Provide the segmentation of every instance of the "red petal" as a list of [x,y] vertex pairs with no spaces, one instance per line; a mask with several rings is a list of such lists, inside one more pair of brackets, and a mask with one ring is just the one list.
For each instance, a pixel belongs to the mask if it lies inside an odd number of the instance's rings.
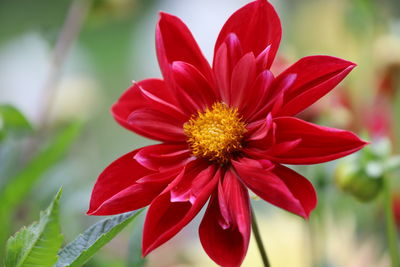
[[[121,213],[141,208],[148,205],[167,185],[178,173],[177,169],[167,172],[157,173],[145,168],[132,158],[140,151],[136,150],[121,157],[109,165],[100,175],[95,185],[91,196],[90,207],[87,213],[90,215],[109,215]],[[148,186],[144,185],[140,185],[135,182],[144,177],[149,177],[149,179],[157,179],[157,182]]]
[[[190,201],[176,202],[171,201],[171,190],[166,190],[152,202],[147,214],[145,221],[143,233],[142,251],[143,257],[167,241],[175,235],[194,218],[206,202],[217,183],[220,177],[220,173],[218,170],[214,177],[209,177],[208,181],[199,193],[192,204]],[[187,168],[184,173],[191,172],[190,168]],[[212,164],[207,168],[215,168]],[[175,185],[172,185],[168,188],[171,188]],[[193,163],[191,166],[194,168]]]
[[178,99],[180,100],[181,106],[185,107],[191,114],[195,114],[198,110],[205,110],[205,108],[210,107],[216,100],[216,96],[211,86],[204,76],[192,65],[181,61],[176,61],[172,63],[172,74],[174,78],[174,81],[177,87],[177,92],[175,93],[179,96]]
[[316,207],[317,203],[317,195],[313,186],[306,178],[291,169],[277,163],[271,172],[273,173],[283,181],[290,190],[293,195],[300,201],[303,208],[305,212],[307,219],[312,211]]
[[367,144],[367,143],[359,138],[351,132],[333,128],[319,126],[311,123],[306,122],[296,118],[290,117],[282,117],[274,119],[274,123],[276,124],[276,144],[287,142],[297,142],[296,140],[300,139],[300,142],[290,150],[278,155],[267,155],[271,160],[286,164],[311,164],[320,163],[333,160],[355,152],[359,150]]
[[214,73],[215,75],[215,79],[223,101],[229,104],[231,94],[230,90],[231,86],[231,81],[232,73],[233,69],[241,58],[242,58],[243,54],[240,42],[236,35],[233,33],[229,33],[226,37],[225,41],[223,43],[216,52],[214,59],[213,66]]
[[169,14],[161,12],[156,31],[156,47],[159,64],[164,77],[167,81],[171,81],[170,64],[175,61],[184,61],[196,67],[208,80],[212,81],[211,69],[207,61],[203,55],[200,49],[186,25],[178,18]]
[[253,122],[247,125],[248,132],[246,132],[245,137],[247,142],[256,141],[262,140],[262,139],[266,138],[272,126],[272,118],[271,114],[268,114],[266,118],[264,120],[260,120],[255,122]]
[[228,102],[229,99],[228,99],[230,87],[230,78],[231,76],[230,63],[228,55],[228,50],[227,46],[224,42],[216,52],[214,56],[213,69],[214,70],[216,83],[220,91],[220,95],[223,101]]
[[148,146],[141,149],[134,157],[135,160],[145,167],[152,170],[157,171],[165,169],[174,168],[185,165],[185,164],[190,158],[190,153],[186,144],[158,144],[156,145]]
[[268,61],[270,61],[270,54],[271,46],[269,45],[257,56],[256,61],[258,73],[269,68],[269,64],[272,64]]
[[242,180],[253,192],[266,201],[281,208],[298,215],[307,218],[314,207],[312,199],[315,198],[315,193],[313,188],[309,181],[300,175],[279,166],[272,167],[268,164],[255,160],[245,159],[247,160],[232,161],[233,166]]
[[208,183],[215,173],[213,166],[209,167],[209,163],[205,161],[201,160],[197,160],[188,164],[185,172],[175,184],[170,186],[171,196],[171,202],[185,202],[189,201],[193,204],[196,200],[203,190],[204,186]]
[[289,116],[297,114],[315,102],[330,91],[347,76],[348,73],[356,66],[354,63],[338,58],[327,56],[310,56],[301,59],[294,64],[277,77],[275,82],[278,83],[288,75],[297,74],[297,77],[294,83],[285,93],[284,100],[284,104],[281,108],[278,114],[282,116]]
[[165,141],[177,142],[181,141],[182,142],[186,140],[186,136],[183,131],[183,123],[175,120],[164,113],[154,110],[147,108],[141,108],[143,109],[138,109],[132,112],[126,120],[126,121],[131,127],[136,132],[142,135],[156,140]]
[[[266,79],[266,86],[264,90],[261,99],[261,93],[257,105],[254,109],[253,108],[254,112],[250,113],[249,120],[252,121],[258,120],[264,118],[268,113],[272,113],[272,115],[275,115],[277,110],[279,111],[283,104],[283,97],[286,92],[293,84],[296,78],[296,74],[287,74],[284,78],[277,81],[275,80],[271,81],[272,78],[270,74],[267,81]],[[256,92],[254,95],[257,96]],[[267,79],[267,77],[264,78]]]
[[235,33],[240,41],[244,53],[253,52],[256,57],[268,46],[271,46],[269,54],[269,58],[267,68],[270,67],[278,49],[281,38],[281,26],[279,18],[276,12],[270,3],[264,0],[257,0],[246,5],[237,11],[227,20],[220,33],[215,46],[215,54],[221,45],[229,34]]
[[[273,74],[268,70],[264,70],[258,75],[251,89],[247,95],[247,103],[252,103],[251,105],[247,105],[243,104],[240,110],[241,114],[249,121],[254,121],[254,116],[256,113],[264,108],[270,95],[271,85],[274,79]],[[264,118],[268,114],[264,114]]]
[[146,137],[153,139],[165,141],[170,140],[176,142],[177,138],[181,141],[185,139],[182,128],[183,123],[189,119],[191,114],[186,115],[179,109],[176,101],[165,85],[164,81],[156,79],[148,79],[136,83],[124,93],[116,103],[112,107],[111,111],[116,121],[126,128]]
[[243,50],[241,46],[240,40],[238,39],[237,35],[233,33],[229,33],[226,37],[225,42],[226,45],[228,50],[228,58],[230,62],[230,70],[231,72],[233,68],[243,56]]
[[245,98],[249,97],[249,88],[253,83],[256,77],[256,67],[255,58],[253,53],[247,53],[241,58],[233,69],[232,73],[231,82],[231,88],[229,97],[229,105],[240,108],[241,106],[245,106],[248,104]]
[[[145,107],[153,107],[153,109],[161,110],[166,113],[172,116],[176,116],[184,120],[192,114],[185,114],[183,110],[179,108],[178,103],[173,95],[170,90],[165,87],[159,88],[158,86],[150,87],[154,84],[146,84],[144,80],[140,82],[136,83],[142,96],[144,101],[139,104]],[[138,101],[138,99],[135,100]]]
[[199,232],[201,242],[204,249],[211,259],[221,266],[240,266],[247,252],[250,237],[251,225],[251,221],[249,198],[247,190],[229,170],[225,175],[224,180],[219,186],[219,190],[214,192],[202,221],[200,225]]

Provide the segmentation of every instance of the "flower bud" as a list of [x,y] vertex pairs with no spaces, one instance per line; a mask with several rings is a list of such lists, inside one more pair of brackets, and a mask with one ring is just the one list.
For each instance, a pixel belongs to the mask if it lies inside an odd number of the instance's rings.
[[[335,173],[335,181],[339,188],[348,193],[349,193],[361,201],[364,202],[372,201],[378,195],[381,190],[382,186],[382,175],[375,176],[379,171],[376,166],[369,167],[372,171],[367,168],[364,169],[351,162],[343,161],[338,166]],[[370,175],[373,173],[375,175]]]

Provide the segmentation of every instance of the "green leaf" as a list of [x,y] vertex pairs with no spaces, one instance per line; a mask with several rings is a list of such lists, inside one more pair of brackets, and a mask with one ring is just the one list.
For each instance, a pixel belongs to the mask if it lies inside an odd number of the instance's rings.
[[32,131],[32,126],[23,114],[13,106],[7,104],[3,104],[1,105],[0,106],[0,140],[6,136],[9,132],[16,132],[14,133],[27,132]]
[[9,234],[13,213],[21,202],[26,196],[37,181],[42,177],[45,172],[62,158],[67,150],[79,134],[81,127],[81,123],[74,122],[61,131],[49,144],[46,148],[39,152],[16,176],[9,179],[9,182],[0,193],[0,244],[0,259],[3,251],[2,247]]
[[52,267],[57,260],[57,253],[61,246],[63,241],[63,236],[61,233],[59,219],[59,200],[62,193],[61,188],[50,205],[45,211],[41,213],[39,221],[32,224],[26,228],[24,227],[12,237],[8,240],[7,245],[5,261],[5,267],[26,267],[31,266]]
[[86,262],[101,248],[110,241],[123,229],[140,214],[142,210],[140,210],[111,217],[103,220],[95,224],[86,230],[83,234],[79,235],[76,239],[64,247],[59,253],[59,258],[55,266],[58,267],[67,267],[81,266]]

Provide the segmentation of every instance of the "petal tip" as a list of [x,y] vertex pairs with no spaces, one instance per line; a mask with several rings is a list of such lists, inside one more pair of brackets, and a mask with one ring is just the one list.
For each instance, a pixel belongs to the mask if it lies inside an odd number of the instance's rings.
[[142,246],[142,252],[141,255],[143,259],[145,257],[152,251],[150,250],[143,245]]
[[170,22],[174,23],[177,20],[181,20],[178,17],[163,11],[159,11],[159,15],[157,25],[157,29],[156,34],[162,34],[158,31],[162,30],[159,28],[164,26],[160,26],[163,25],[166,23],[170,23]]
[[142,241],[142,250],[141,255],[143,259],[145,257],[153,250],[149,248],[152,246],[147,243],[149,242],[146,242],[147,238],[145,236],[145,234],[143,230]]
[[91,216],[102,216],[105,214],[99,214],[100,209],[101,211],[101,206],[97,207],[90,207],[86,213],[86,215]]
[[315,209],[317,206],[317,202],[314,203],[316,204],[312,207],[308,209],[304,207],[303,208],[303,212],[301,213],[296,214],[298,215],[304,219],[304,220],[309,221],[310,219],[310,217],[312,213]]
[[370,141],[364,140],[360,138],[355,134],[354,134],[360,143],[359,147],[361,147],[358,149],[361,149],[368,145],[372,144],[371,143]]
[[160,11],[159,14],[159,18],[158,25],[159,25],[161,21],[165,21],[165,23],[178,23],[182,22],[180,18],[172,14],[162,11]]
[[351,70],[358,66],[356,63],[349,61],[349,67],[348,65],[347,69]]
[[86,215],[90,216],[94,216],[98,214],[96,214],[98,209],[99,208],[95,208],[91,207],[87,210]]
[[348,66],[345,68],[349,68],[351,69],[358,66],[357,63],[353,62],[349,60],[344,59],[337,57],[332,56],[328,56],[326,57],[330,57],[338,61],[344,62],[343,63]]
[[167,17],[172,16],[172,15],[166,12],[162,11],[160,11],[159,14],[159,18],[160,20]]
[[360,149],[364,148],[366,146],[371,144],[371,142],[367,141],[361,139],[361,142]]
[[308,221],[309,220],[312,213],[316,208],[318,203],[318,198],[316,192],[315,193],[315,201],[314,205],[310,208],[308,209],[310,210],[305,210],[305,216],[303,216],[304,219]]
[[307,221],[309,221],[311,213],[312,212],[308,213],[307,215],[307,213],[302,216],[303,219]]

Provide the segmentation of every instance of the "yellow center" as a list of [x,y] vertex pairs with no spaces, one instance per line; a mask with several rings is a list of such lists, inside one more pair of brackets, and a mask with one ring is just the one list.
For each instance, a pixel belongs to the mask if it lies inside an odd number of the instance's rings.
[[223,103],[214,103],[210,109],[207,108],[204,112],[198,112],[198,114],[193,116],[189,121],[184,124],[184,131],[188,138],[187,141],[194,156],[222,164],[226,163],[234,152],[239,151],[242,147],[242,142],[243,134],[247,131],[244,123],[238,113],[237,108],[232,108]]

